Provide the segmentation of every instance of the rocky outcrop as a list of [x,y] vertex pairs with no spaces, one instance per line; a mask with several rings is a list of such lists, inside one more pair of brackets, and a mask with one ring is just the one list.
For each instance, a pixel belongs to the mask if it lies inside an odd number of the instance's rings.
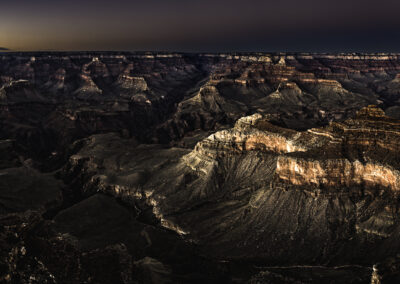
[[[204,248],[204,253],[220,258],[236,259],[253,258],[275,263],[308,264],[330,263],[340,265],[351,263],[368,265],[390,253],[384,248],[388,245],[398,247],[392,241],[397,235],[396,203],[399,184],[396,143],[389,147],[376,147],[386,141],[390,144],[398,134],[397,126],[399,122],[386,116],[374,105],[361,110],[355,118],[339,123],[334,123],[324,128],[300,132],[281,128],[269,123],[269,117],[257,114],[239,119],[234,128],[217,132],[199,142],[191,153],[180,149],[164,149],[154,145],[149,152],[158,154],[150,155],[146,149],[126,141],[123,153],[119,151],[123,142],[115,136],[99,136],[86,141],[84,146],[71,162],[67,172],[71,172],[78,165],[93,176],[82,185],[86,189],[91,184],[128,202],[141,201],[149,205],[161,225],[197,242]],[[353,245],[359,249],[348,250]],[[384,131],[388,126],[392,131]]]
[[[39,149],[43,156],[57,152],[76,139],[97,133],[120,131],[147,142],[166,143],[191,146],[197,142],[195,137],[202,137],[224,128],[232,127],[236,120],[250,113],[273,114],[272,121],[282,126],[301,130],[323,125],[333,120],[341,120],[351,117],[359,107],[374,103],[383,103],[389,114],[396,116],[397,99],[386,90],[394,88],[389,82],[395,82],[398,74],[398,55],[338,55],[336,60],[333,55],[303,54],[200,54],[94,53],[19,53],[3,55],[0,59],[1,93],[1,116],[6,125],[1,125],[4,138],[16,138],[11,128],[19,127],[41,129],[42,135],[51,137],[60,147],[39,141],[34,142],[36,148],[46,148],[51,150]],[[75,123],[65,121],[65,113],[80,113],[72,116]],[[6,117],[16,118],[11,126]],[[23,119],[26,113],[32,113],[29,120]],[[10,88],[10,84],[25,86],[20,88]]]
[[134,261],[132,253],[124,243],[111,244],[104,247],[87,250],[81,248],[72,235],[58,233],[53,230],[51,222],[45,220],[38,214],[31,212],[2,216],[0,222],[2,229],[0,233],[0,282],[5,283],[115,283],[163,283],[180,281],[181,279],[172,277],[170,268],[153,258],[145,257]]
[[[259,113],[251,116],[239,119],[236,123],[234,129],[230,130],[224,130],[211,135],[197,144],[195,150],[197,153],[210,156],[216,158],[224,149],[228,152],[233,152],[252,151],[250,150],[278,153],[286,153],[298,151],[306,151],[299,139],[301,137],[295,133],[297,132],[274,126],[266,121],[261,121],[262,117]],[[268,134],[265,133],[269,130]]]
[[[399,188],[399,177],[398,164],[384,159],[388,156],[396,154],[400,147],[397,141],[400,134],[400,123],[387,117],[382,110],[373,106],[369,106],[360,110],[355,119],[346,121],[342,123],[334,123],[323,129],[312,129],[306,132],[298,132],[287,130],[274,126],[268,122],[259,114],[240,119],[232,130],[224,130],[211,135],[196,146],[195,151],[200,154],[215,158],[222,154],[223,150],[227,153],[249,151],[270,152],[278,154],[288,154],[279,156],[276,167],[276,179],[298,186],[318,187],[349,187],[362,185],[364,189],[381,187],[396,192]],[[381,152],[386,155],[379,158],[376,152]]]
[[1,87],[0,92],[0,103],[4,105],[9,104],[23,103],[38,102],[45,102],[44,98],[41,96],[30,82],[26,80],[19,80],[17,81],[13,81],[8,84]]
[[373,265],[393,258],[399,250],[400,224],[398,219],[400,134],[398,88],[400,61],[398,54],[314,54],[260,53],[204,54],[91,52],[87,53],[8,53],[0,56],[0,199],[0,222],[4,229],[0,231],[0,281],[26,283],[30,281],[66,283],[127,283],[166,282],[185,283],[268,282],[280,281],[309,283],[336,280],[344,283],[369,281],[372,273],[379,279],[396,273],[397,266],[390,264],[389,272],[382,266],[373,272]]
[[375,284],[394,283],[398,282],[400,279],[400,270],[399,255],[397,255],[397,256],[386,259],[383,261],[374,265],[373,266],[373,271],[371,277],[371,284]]
[[364,185],[365,188],[374,188],[378,187],[387,188],[394,191],[399,191],[399,179],[398,181],[399,172],[386,167],[374,164],[363,164],[357,160],[353,163],[346,160],[330,160],[327,162],[301,160],[284,157],[278,159],[277,166],[277,174],[280,180],[288,181],[290,184],[297,185],[324,187],[347,187]]

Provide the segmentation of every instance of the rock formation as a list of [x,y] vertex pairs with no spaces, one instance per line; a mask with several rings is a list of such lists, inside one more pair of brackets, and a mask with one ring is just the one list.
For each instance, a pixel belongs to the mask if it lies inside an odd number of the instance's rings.
[[397,89],[400,71],[400,54],[272,54],[260,53],[206,54],[93,52],[89,53],[9,53],[0,55],[0,225],[0,281],[7,283],[45,282],[50,283],[255,283],[387,282],[397,278],[400,225],[398,218],[400,183],[400,102]]

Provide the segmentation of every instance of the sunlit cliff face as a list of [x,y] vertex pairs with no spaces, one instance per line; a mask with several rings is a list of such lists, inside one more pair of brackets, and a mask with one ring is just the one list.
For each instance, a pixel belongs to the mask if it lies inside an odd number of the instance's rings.
[[389,190],[396,191],[400,190],[400,172],[389,167],[370,163],[364,164],[358,161],[353,162],[343,159],[336,160],[332,159],[325,161],[312,161],[292,159],[287,157],[280,157],[278,160],[276,173],[279,179],[286,181],[294,185],[308,185],[330,187],[342,187],[363,186],[366,188],[385,188]]
[[[330,126],[320,129],[312,129],[306,132],[300,132],[286,131],[270,124],[259,115],[255,115],[239,120],[234,129],[222,131],[212,135],[198,144],[195,149],[199,154],[210,155],[217,158],[219,152],[224,153],[244,152],[248,151],[271,152],[279,155],[276,165],[276,179],[297,186],[304,186],[342,188],[357,186],[371,189],[372,188],[387,189],[394,192],[400,190],[400,174],[395,165],[388,164],[383,161],[376,160],[368,155],[372,152],[382,150],[385,155],[395,155],[400,148],[398,141],[400,133],[400,123],[385,116],[382,110],[373,106],[369,106],[360,110],[355,119],[349,120],[342,123],[334,123]],[[361,150],[361,156],[352,157],[346,155],[347,150],[354,153]]]
[[[174,271],[184,271],[174,283],[204,277],[204,264],[212,264],[226,274],[226,267],[233,258],[253,267],[254,259],[275,265],[295,265],[295,270],[312,269],[308,265],[334,265],[363,264],[369,280],[372,265],[384,257],[396,255],[400,248],[399,191],[400,148],[399,93],[400,54],[226,54],[128,53],[83,52],[79,53],[32,53],[0,55],[0,150],[0,186],[5,194],[0,194],[1,223],[11,235],[17,232],[28,252],[15,268],[16,273],[27,271],[30,280],[32,266],[24,270],[20,265],[37,263],[35,257],[51,268],[54,256],[61,256],[59,272],[52,270],[58,282],[65,283],[59,276],[83,275],[77,283],[89,281],[84,271],[87,258],[79,256],[81,251],[104,264],[104,245],[124,243],[127,249],[120,254],[128,273],[135,274],[140,260],[150,255]],[[21,231],[10,227],[8,212],[33,209],[35,218],[21,219]],[[0,262],[8,261],[12,268],[16,249],[3,245],[7,234],[0,231]],[[65,263],[75,265],[77,273],[65,273]],[[328,273],[344,274],[341,269],[327,267]],[[57,235],[47,237],[49,250],[42,247],[50,230]],[[207,281],[203,283],[224,283],[229,281]],[[53,240],[63,241],[55,248]],[[42,258],[30,252],[45,253]],[[186,270],[186,264],[193,264],[193,269]],[[69,247],[78,253],[76,260]],[[119,264],[112,256],[109,263]],[[369,104],[379,104],[384,110]],[[102,273],[105,265],[98,265]]]
[[[63,170],[67,173],[81,172],[80,176],[84,181],[84,191],[98,190],[117,196],[123,200],[134,200],[147,203],[162,226],[176,232],[182,237],[189,237],[209,248],[208,253],[215,255],[248,255],[251,248],[260,248],[251,252],[252,256],[270,257],[271,253],[275,253],[277,259],[299,248],[298,242],[319,239],[320,251],[326,250],[326,241],[331,247],[339,239],[364,236],[369,240],[373,238],[388,238],[395,223],[392,212],[397,209],[393,203],[400,189],[399,160],[387,158],[398,156],[399,145],[393,143],[389,148],[378,145],[393,142],[400,132],[399,120],[389,118],[377,107],[369,106],[360,110],[354,118],[306,131],[296,131],[277,126],[270,121],[271,116],[258,114],[243,117],[237,120],[233,128],[218,131],[199,141],[194,148],[159,148],[155,145],[136,145],[133,139],[122,140],[115,134],[97,135],[85,140],[83,148],[69,159],[68,166]],[[333,219],[344,232],[336,235],[337,229],[330,226]],[[249,236],[248,231],[256,232]],[[275,250],[278,245],[281,249]]]
[[[375,161],[368,156],[370,151],[377,151],[382,148],[384,155],[391,155],[395,156],[400,147],[398,140],[400,133],[399,122],[387,118],[382,110],[373,106],[370,106],[359,111],[355,120],[348,121],[343,124],[334,124],[334,132],[324,131],[321,132],[313,130],[309,132],[332,138],[329,143],[350,151],[361,151],[361,161],[357,159],[347,159],[343,152],[344,158],[330,158],[324,159],[324,155],[318,156],[317,154],[314,158],[306,157],[280,156],[278,160],[276,173],[279,179],[295,185],[308,185],[330,187],[341,187],[362,186],[366,188],[385,188],[392,191],[398,191],[400,188],[400,174],[395,165],[390,165],[380,161]],[[326,151],[335,151],[331,145]]]

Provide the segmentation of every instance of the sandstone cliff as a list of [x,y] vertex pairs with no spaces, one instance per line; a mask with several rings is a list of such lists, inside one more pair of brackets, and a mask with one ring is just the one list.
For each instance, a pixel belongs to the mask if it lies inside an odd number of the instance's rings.
[[86,141],[82,150],[71,158],[67,173],[77,171],[89,173],[83,185],[89,192],[96,188],[120,197],[128,202],[144,202],[149,205],[163,226],[187,237],[202,246],[206,254],[227,259],[259,258],[276,263],[295,263],[371,264],[387,254],[389,248],[396,250],[399,244],[393,241],[397,234],[399,226],[396,216],[399,181],[398,147],[399,121],[386,117],[382,111],[374,106],[369,106],[360,110],[355,118],[339,123],[333,123],[323,128],[301,132],[280,128],[268,122],[269,117],[257,114],[237,120],[234,128],[213,134],[198,143],[192,152],[177,148],[165,149],[155,146],[149,149],[130,143],[123,153],[119,151],[121,141],[115,136],[98,136]]
[[398,98],[400,54],[231,53],[207,54],[90,52],[86,53],[8,53],[0,56],[0,226],[0,281],[28,283],[32,277],[41,282],[127,283],[153,281],[181,283],[271,282],[365,282],[374,277],[381,280],[396,277],[400,230],[398,215],[399,194],[400,102]]

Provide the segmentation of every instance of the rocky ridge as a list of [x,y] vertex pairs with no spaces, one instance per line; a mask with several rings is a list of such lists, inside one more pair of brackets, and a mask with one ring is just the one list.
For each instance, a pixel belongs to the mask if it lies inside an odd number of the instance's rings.
[[[0,262],[2,281],[96,283],[204,283],[277,281],[315,283],[326,281],[363,283],[373,275],[381,280],[396,277],[396,254],[399,250],[398,195],[400,183],[398,150],[400,134],[398,88],[400,61],[399,54],[266,54],[72,53],[4,53],[0,58],[0,204],[2,229],[0,233],[2,252]],[[69,272],[59,270],[66,264]],[[379,261],[378,271],[371,269]],[[100,271],[106,265],[110,270]]]
[[[397,242],[393,242],[398,233],[397,208],[399,171],[396,138],[399,133],[399,121],[386,117],[381,110],[372,105],[360,110],[355,118],[339,123],[332,123],[324,128],[298,132],[281,128],[270,123],[267,117],[258,114],[240,119],[233,129],[220,131],[199,142],[191,152],[176,148],[163,149],[156,145],[150,148],[153,154],[149,156],[142,146],[129,146],[122,155],[118,150],[120,141],[113,135],[92,137],[77,155],[72,156],[67,171],[72,172],[78,165],[93,175],[82,188],[95,187],[132,203],[143,201],[150,206],[161,225],[191,239],[201,247],[204,253],[214,257],[232,260],[243,259],[261,260],[271,263],[350,265],[354,264],[371,265],[397,250]],[[109,180],[106,173],[116,166],[114,179]],[[386,143],[389,147],[376,147],[386,141],[394,141],[393,145]],[[361,153],[351,152],[355,148],[360,149]]]

